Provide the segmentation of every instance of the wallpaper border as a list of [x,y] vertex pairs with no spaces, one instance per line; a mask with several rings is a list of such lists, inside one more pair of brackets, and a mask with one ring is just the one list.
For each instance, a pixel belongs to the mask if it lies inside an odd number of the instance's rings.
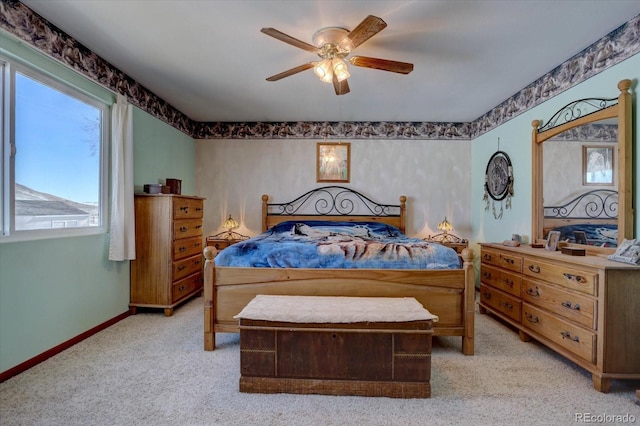
[[17,0],[3,0],[0,4],[0,27],[47,55],[71,68],[113,92],[127,96],[130,102],[160,120],[196,139],[355,139],[466,140],[473,139],[485,133],[583,81],[640,52],[640,14],[632,19],[521,90],[472,122],[466,123],[426,122],[196,122],[162,99]]

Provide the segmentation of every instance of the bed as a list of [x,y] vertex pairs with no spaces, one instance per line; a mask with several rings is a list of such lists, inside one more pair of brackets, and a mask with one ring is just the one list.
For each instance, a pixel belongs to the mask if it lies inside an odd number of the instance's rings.
[[[618,194],[616,190],[598,189],[584,192],[559,205],[544,207],[544,237],[546,238],[550,230],[560,231],[560,241],[566,241],[570,243],[578,243],[601,247],[617,247],[618,233]],[[582,232],[583,241],[579,241]]]
[[[428,310],[440,318],[434,325],[434,336],[461,336],[461,351],[468,356],[474,354],[474,322],[475,278],[472,249],[465,249],[459,257],[453,249],[442,246],[437,248],[452,251],[457,261],[446,270],[435,267],[420,268],[324,267],[320,268],[298,267],[284,267],[279,264],[275,267],[233,266],[216,265],[215,257],[218,252],[212,247],[205,248],[204,297],[204,350],[215,350],[215,332],[239,332],[237,319],[233,319],[257,294],[309,296],[398,297],[414,297]],[[406,196],[400,196],[400,204],[384,204],[376,202],[354,190],[339,186],[328,186],[311,190],[287,203],[270,203],[267,195],[262,196],[262,235],[277,227],[288,228],[291,223],[308,223],[318,221],[340,224],[352,223],[356,226],[369,223],[373,227],[396,229],[404,236],[406,228]],[[422,241],[427,245],[435,244]],[[224,249],[232,249],[235,245]]]

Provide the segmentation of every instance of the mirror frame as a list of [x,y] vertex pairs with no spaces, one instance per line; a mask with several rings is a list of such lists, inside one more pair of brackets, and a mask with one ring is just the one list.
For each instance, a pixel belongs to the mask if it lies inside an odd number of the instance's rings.
[[[575,101],[558,110],[551,120],[543,126],[540,120],[533,120],[532,148],[532,242],[543,239],[544,213],[543,188],[543,142],[565,131],[581,125],[612,118],[617,118],[618,132],[617,152],[618,156],[618,171],[617,175],[618,191],[618,245],[625,239],[633,239],[634,215],[632,204],[633,191],[632,160],[632,96],[629,91],[631,84],[631,79],[620,80],[617,86],[620,92],[617,98],[617,103],[611,104],[616,98],[606,99],[594,98]],[[577,104],[586,101],[598,101],[601,108],[594,112],[581,116]],[[557,125],[555,120],[568,115],[569,119]]]

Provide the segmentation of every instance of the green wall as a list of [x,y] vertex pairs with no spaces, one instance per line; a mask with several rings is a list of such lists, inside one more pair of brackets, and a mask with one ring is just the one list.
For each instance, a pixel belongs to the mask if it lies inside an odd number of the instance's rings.
[[[3,372],[127,311],[129,299],[129,262],[112,262],[107,259],[108,254],[109,234],[41,240],[36,241],[0,243],[0,372]],[[194,140],[137,108],[133,108],[135,188],[141,188],[144,183],[154,183],[167,177],[182,179],[183,193],[192,193],[194,186],[194,174],[193,170],[195,146]],[[111,101],[115,98],[111,93],[57,63],[50,60],[0,30],[0,47],[3,53],[24,58],[42,69],[67,81],[103,99]]]
[[182,195],[200,195],[195,193],[195,141],[190,137],[161,121],[151,116],[138,108],[134,108],[133,112],[134,156],[134,169],[135,191],[142,192],[144,184],[157,183],[164,184],[166,178],[182,179]]
[[[633,107],[633,136],[634,186],[635,228],[636,236],[640,228],[640,214],[637,214],[638,200],[640,200],[640,184],[638,180],[638,171],[640,167],[638,124],[640,120],[640,113],[637,102],[637,89],[640,78],[640,54],[631,57],[619,64],[589,79],[475,139],[472,144],[472,194],[471,207],[473,214],[472,225],[473,231],[472,242],[499,242],[511,238],[511,234],[517,233],[531,237],[531,194],[532,182],[531,148],[532,120],[547,120],[558,110],[572,101],[587,97],[617,97],[620,93],[617,87],[619,80],[632,79]],[[508,153],[512,161],[514,173],[514,193],[511,210],[505,210],[501,220],[496,220],[490,211],[485,211],[482,199],[484,192],[484,174],[489,157],[498,149],[498,137],[500,141],[500,149]]]

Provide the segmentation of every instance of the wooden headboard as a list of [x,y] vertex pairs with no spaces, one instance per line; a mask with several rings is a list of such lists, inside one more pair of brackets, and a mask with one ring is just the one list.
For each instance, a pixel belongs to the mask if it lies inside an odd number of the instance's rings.
[[289,221],[306,221],[313,220],[363,222],[376,222],[388,224],[399,228],[401,232],[405,233],[406,225],[406,196],[399,196],[400,204],[384,204],[376,202],[356,191],[342,186],[326,186],[311,190],[289,202],[283,203],[269,203],[268,195],[262,195],[262,232],[282,222]]

